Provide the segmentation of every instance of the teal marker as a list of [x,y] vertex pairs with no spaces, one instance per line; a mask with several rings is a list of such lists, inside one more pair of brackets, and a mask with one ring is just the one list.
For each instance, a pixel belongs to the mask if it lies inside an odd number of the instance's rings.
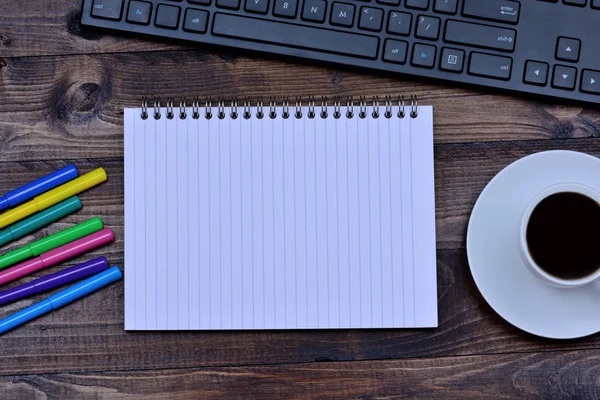
[[80,200],[76,195],[53,206],[26,219],[8,227],[0,232],[0,246],[2,246],[13,241],[21,238],[32,232],[33,232],[61,219],[66,216],[77,211],[82,208],[82,204]]
[[50,297],[5,318],[0,321],[0,335],[40,316],[62,307],[94,292],[122,278],[122,274],[118,266],[114,266],[108,269],[65,289],[58,292]]

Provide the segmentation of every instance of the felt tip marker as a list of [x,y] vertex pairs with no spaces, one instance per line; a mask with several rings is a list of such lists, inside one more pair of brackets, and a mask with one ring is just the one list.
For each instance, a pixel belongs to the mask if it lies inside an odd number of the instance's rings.
[[0,335],[36,318],[71,303],[115,282],[122,278],[122,273],[117,265],[110,268],[62,290],[42,301],[24,309],[1,320],[0,321]]
[[106,172],[101,167],[95,170],[66,183],[36,197],[32,200],[6,212],[0,215],[0,229],[29,216],[37,212],[48,208],[68,198],[99,184],[107,180]]
[[73,165],[69,165],[61,169],[34,181],[16,189],[0,197],[0,211],[16,206],[35,197],[36,196],[55,188],[78,177],[78,173],[77,168]]
[[88,277],[104,270],[108,269],[108,260],[104,257],[99,257],[94,259],[43,277],[33,281],[5,291],[0,292],[0,306],[9,303],[31,296],[49,291],[53,289]]
[[8,227],[0,232],[0,247],[6,244],[19,239],[34,231],[38,230],[75,212],[82,208],[82,204],[80,200],[76,195],[41,212],[35,214],[15,224]]
[[74,257],[85,253],[113,241],[114,239],[114,233],[109,227],[102,230],[57,248],[44,253],[39,256],[16,265],[0,272],[0,285],[10,282],[39,270],[45,268],[55,265]]
[[103,229],[103,224],[100,218],[96,217],[76,225],[31,243],[0,256],[0,270],[29,258],[41,255],[43,253],[76,240]]

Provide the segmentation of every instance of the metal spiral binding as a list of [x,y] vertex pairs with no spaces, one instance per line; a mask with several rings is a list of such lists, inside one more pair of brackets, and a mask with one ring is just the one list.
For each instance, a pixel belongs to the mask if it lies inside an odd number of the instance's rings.
[[257,111],[256,116],[258,119],[262,119],[264,116],[263,107],[263,103],[262,98],[259,98],[259,101],[258,99],[256,107]]
[[[386,95],[382,103],[376,95],[372,99],[371,107],[366,97],[361,96],[358,105],[358,115],[362,120],[368,116],[368,109],[371,108],[371,117],[376,119],[382,116],[388,119],[393,117],[394,102],[391,96]],[[397,118],[405,118],[406,114],[413,118],[418,118],[418,99],[416,95],[410,95],[410,105],[403,95],[397,97],[398,110],[396,114]],[[268,117],[275,120],[278,116],[277,101],[275,97],[270,97],[268,104]],[[226,109],[226,101],[223,97],[217,101],[217,117],[222,120],[227,116]],[[243,103],[243,119],[252,119],[253,108],[250,99],[246,98]],[[290,116],[290,102],[288,97],[284,97],[281,104],[281,117],[287,120]],[[329,117],[327,96],[322,96],[319,114],[320,118],[325,119]],[[254,106],[256,118],[261,119],[265,116],[265,105],[260,97]],[[229,110],[230,119],[238,119],[238,98],[234,98],[230,101]],[[158,121],[161,117],[161,100],[155,97],[152,106],[153,110],[152,114],[154,119]],[[350,119],[354,117],[354,98],[350,95],[346,100],[346,118]],[[183,120],[187,119],[187,102],[185,97],[181,97],[179,101],[179,118]],[[337,96],[333,102],[333,118],[338,119],[342,116],[342,103]],[[312,95],[308,100],[308,108],[307,117],[313,120],[316,116],[316,109],[315,100]],[[191,118],[200,119],[200,102],[197,97],[193,97]],[[303,115],[302,97],[296,97],[294,115],[295,119],[301,119]],[[204,118],[211,119],[213,115],[211,97],[205,99]],[[173,120],[175,116],[174,107],[174,102],[170,98],[166,102],[166,117]],[[143,96],[141,104],[142,109],[141,118],[145,121],[149,116],[148,98]],[[380,110],[383,105],[385,111],[381,115]]]
[[185,120],[187,116],[186,109],[186,99],[183,97],[181,97],[180,100],[180,107],[179,118],[183,120]]
[[367,112],[367,102],[366,97],[362,96],[360,97],[359,110],[359,118],[363,119],[366,118]]
[[351,96],[349,97],[348,97],[346,105],[346,116],[348,119],[352,119],[354,115],[354,104],[353,97]]
[[160,107],[160,101],[159,99],[155,97],[154,99],[153,106],[154,109],[153,116],[155,120],[159,120],[161,118]]
[[200,118],[199,107],[199,101],[197,97],[194,97],[192,105],[192,118],[194,119],[198,119]]
[[373,99],[373,106],[372,117],[376,119],[377,117],[378,119],[380,114],[379,111],[379,98],[376,96],[374,96]]
[[297,97],[296,99],[296,103],[295,118],[300,119],[302,118],[302,111],[301,109],[302,105],[302,101],[301,97]]
[[212,102],[210,98],[210,97],[206,99],[205,106],[205,118],[208,120],[212,118]]
[[236,119],[238,118],[238,102],[237,98],[233,98],[231,102],[231,108],[230,117],[235,120]]
[[174,118],[173,106],[173,102],[172,99],[168,99],[167,102],[167,107],[166,105],[167,110],[166,117],[170,120]]
[[323,96],[325,97],[322,97],[321,106],[320,118],[324,119],[328,117],[328,113],[327,110],[328,104],[327,97]]
[[314,119],[315,115],[315,105],[314,96],[310,96],[309,98],[308,105],[308,113],[307,115],[309,119]]
[[415,95],[411,95],[411,112],[410,114],[411,118],[416,118],[418,115],[418,100],[416,96]]
[[148,117],[148,101],[146,97],[143,97],[142,100],[142,111],[141,116],[142,120],[146,120]]
[[283,106],[282,116],[284,119],[288,119],[290,114],[289,113],[289,98],[287,97],[285,97],[283,101],[283,103],[282,108]]
[[247,97],[246,100],[244,102],[244,107],[243,118],[246,119],[250,119],[251,117],[251,109],[250,111],[251,105],[250,101]]
[[276,99],[273,97],[270,98],[269,107],[269,116],[271,119],[275,119],[277,117],[276,106]]
[[226,115],[225,112],[225,102],[221,97],[218,101],[218,112],[217,117],[222,120],[223,119],[224,119]]
[[392,100],[390,95],[386,96],[384,101],[385,103],[385,110],[384,117],[388,119],[390,119],[392,116]]
[[338,97],[334,101],[334,111],[333,116],[335,119],[339,119],[341,116],[341,111],[340,113],[341,105]]

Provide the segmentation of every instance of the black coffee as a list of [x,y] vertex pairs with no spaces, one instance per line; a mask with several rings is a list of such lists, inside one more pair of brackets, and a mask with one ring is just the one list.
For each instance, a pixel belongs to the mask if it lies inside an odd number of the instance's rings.
[[538,204],[531,215],[526,232],[526,239],[530,254],[538,266],[549,274],[561,279],[577,279],[585,277],[597,271],[600,267],[600,205],[592,199],[582,194],[570,192],[564,192],[549,196]]

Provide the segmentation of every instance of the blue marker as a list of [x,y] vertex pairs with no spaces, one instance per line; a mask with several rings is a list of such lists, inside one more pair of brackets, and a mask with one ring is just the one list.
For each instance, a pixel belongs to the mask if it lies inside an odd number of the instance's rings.
[[23,186],[12,191],[0,197],[0,211],[13,207],[19,204],[32,199],[38,195],[57,187],[69,181],[78,177],[78,171],[74,165],[69,165],[61,169]]
[[0,321],[0,335],[36,318],[73,302],[122,278],[122,273],[118,266],[114,266],[108,269],[65,289],[35,304],[5,318]]

